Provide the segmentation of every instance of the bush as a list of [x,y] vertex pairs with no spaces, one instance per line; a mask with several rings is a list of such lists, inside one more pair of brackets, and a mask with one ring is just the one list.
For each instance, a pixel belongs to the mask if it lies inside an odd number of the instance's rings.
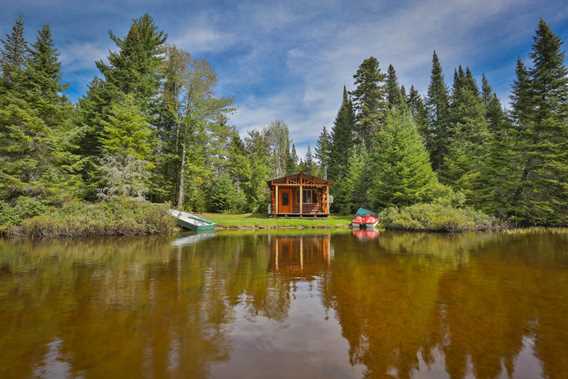
[[421,231],[456,232],[475,230],[486,230],[499,228],[501,226],[496,218],[487,215],[482,212],[469,208],[456,208],[446,204],[438,203],[421,203],[410,206],[401,208],[393,207],[388,208],[381,213],[382,221],[385,228],[402,230]]
[[11,226],[20,225],[24,219],[39,215],[45,212],[48,208],[45,203],[35,198],[23,196],[19,196],[13,203],[9,203],[0,201],[0,231],[5,230]]
[[67,237],[113,235],[134,235],[169,234],[175,230],[175,221],[168,213],[168,207],[163,204],[154,204],[127,198],[114,198],[109,200],[93,203],[89,203],[76,201],[64,204],[62,208],[52,208],[40,215],[24,220],[19,228],[9,228],[8,235],[21,234],[35,238],[54,237]]

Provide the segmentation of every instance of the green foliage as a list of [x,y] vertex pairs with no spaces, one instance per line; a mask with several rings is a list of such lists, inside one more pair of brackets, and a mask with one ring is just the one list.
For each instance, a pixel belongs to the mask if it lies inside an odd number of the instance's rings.
[[326,174],[329,169],[331,160],[332,142],[333,144],[332,137],[328,132],[326,127],[324,126],[321,132],[316,144],[314,156],[317,160],[319,164],[321,171],[320,175]]
[[128,198],[115,198],[111,200],[95,203],[75,202],[67,203],[61,208],[52,209],[47,213],[24,220],[21,227],[8,230],[8,234],[18,234],[35,238],[74,237],[113,235],[133,235],[166,234],[172,233],[175,229],[175,221],[168,213],[168,206],[133,200]]
[[426,103],[426,107],[428,115],[428,121],[427,128],[424,133],[426,146],[430,154],[432,166],[435,171],[440,171],[449,145],[449,102],[448,91],[444,79],[441,65],[436,52],[434,50],[432,61],[432,67],[431,78]]
[[356,115],[356,119],[354,132],[357,143],[364,143],[368,149],[371,147],[370,143],[374,134],[384,125],[385,113],[388,107],[386,96],[385,83],[385,76],[380,69],[379,62],[375,57],[369,57],[362,62],[355,73],[354,78],[355,89],[351,93],[353,100],[353,107]]
[[334,193],[334,201],[333,206],[340,214],[352,214],[358,208],[366,204],[366,185],[367,181],[365,180],[366,166],[369,162],[369,158],[366,149],[364,145],[358,145],[351,150],[348,161],[345,173],[337,182],[333,189]]
[[342,103],[332,129],[331,136],[331,145],[329,162],[328,175],[330,179],[336,179],[342,176],[347,164],[350,149],[353,145],[353,136],[355,125],[355,118],[353,109],[353,105],[345,87],[344,86],[343,93]]
[[20,225],[25,219],[42,214],[47,210],[47,206],[44,202],[32,197],[20,196],[11,203],[4,202],[0,201],[0,234],[11,226]]
[[394,207],[390,207],[381,212],[381,221],[385,228],[397,230],[422,231],[449,232],[457,232],[473,230],[488,230],[502,227],[495,218],[470,208],[456,208],[446,205],[438,203],[419,203],[409,206],[400,208]]
[[414,121],[408,110],[393,109],[387,116],[385,127],[378,132],[375,138],[375,147],[371,154],[371,166],[369,172],[372,177],[368,195],[370,204],[377,209],[392,206],[403,206],[432,200],[437,189],[440,185],[431,167],[428,154]]
[[140,160],[144,160],[149,158],[152,150],[153,133],[145,116],[137,104],[133,95],[126,95],[121,99],[112,103],[105,120],[101,122],[102,126],[102,134],[99,136],[103,154],[112,156],[131,157]]
[[553,33],[545,22],[540,20],[530,55],[533,65],[527,73],[521,64],[517,66],[517,78],[513,100],[513,106],[515,121],[520,130],[518,149],[521,156],[520,162],[521,172],[519,185],[514,194],[515,208],[511,217],[521,223],[541,225],[568,225],[568,102],[568,70],[564,63],[564,54],[561,49],[561,40]]
[[24,36],[24,21],[22,17],[19,17],[13,27],[10,33],[2,40],[2,48],[0,51],[0,65],[2,73],[2,83],[8,86],[12,87],[17,84],[18,78],[23,70],[27,60],[28,50],[28,46]]
[[398,80],[395,68],[390,64],[387,70],[387,76],[385,84],[386,93],[386,97],[389,107],[398,106],[402,105],[402,102],[404,102],[406,96],[402,94],[401,88],[399,87]]
[[219,177],[215,178],[211,184],[207,193],[208,199],[208,210],[215,212],[229,212],[236,213],[241,212],[246,209],[247,200],[245,194],[233,181],[228,173],[222,173]]

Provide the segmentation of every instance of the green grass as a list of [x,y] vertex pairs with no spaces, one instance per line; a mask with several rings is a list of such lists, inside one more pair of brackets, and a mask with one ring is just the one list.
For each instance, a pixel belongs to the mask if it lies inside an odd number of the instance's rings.
[[216,223],[220,228],[233,229],[267,229],[290,228],[338,228],[347,227],[351,220],[351,216],[308,217],[270,217],[262,215],[252,214],[233,214],[211,213],[203,213],[202,216]]

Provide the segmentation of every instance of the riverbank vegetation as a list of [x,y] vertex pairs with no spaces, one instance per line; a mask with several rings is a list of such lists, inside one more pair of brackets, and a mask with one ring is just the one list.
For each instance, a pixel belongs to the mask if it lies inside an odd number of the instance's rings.
[[67,203],[60,207],[50,207],[35,216],[25,219],[18,225],[13,225],[5,229],[5,234],[12,236],[23,236],[35,238],[71,237],[90,236],[108,236],[115,235],[126,236],[160,234],[171,234],[176,230],[175,221],[168,213],[168,207],[162,204],[155,204],[144,201],[139,201],[128,198],[115,198],[110,200],[94,203],[75,201]]
[[205,213],[203,216],[213,221],[222,229],[272,229],[285,228],[308,229],[315,228],[324,229],[347,228],[350,224],[351,216],[308,217],[299,218],[295,217],[285,218],[287,217],[280,217],[278,218],[255,214],[231,214]]
[[[333,212],[350,214],[361,205],[384,212],[386,227],[452,230],[463,223],[465,229],[483,229],[496,218],[510,225],[537,225],[556,226],[568,224],[568,77],[560,40],[543,20],[539,22],[528,64],[519,59],[512,90],[510,110],[505,110],[484,75],[479,85],[470,67],[456,67],[451,88],[446,84],[438,55],[433,54],[431,80],[426,94],[420,94],[413,85],[408,92],[398,81],[396,71],[391,64],[384,74],[376,57],[365,58],[355,73],[353,90],[344,89],[338,115],[331,128],[324,127],[313,150],[308,147],[306,156],[299,159],[287,125],[280,120],[241,136],[228,120],[235,108],[230,100],[216,95],[217,76],[210,64],[169,43],[166,33],[159,29],[148,14],[135,19],[125,36],[109,34],[115,46],[106,58],[95,63],[100,73],[77,104],[66,98],[59,57],[49,26],[42,27],[31,45],[24,37],[24,21],[20,17],[0,45],[0,231],[15,230],[33,235],[122,234],[156,233],[170,230],[163,217],[167,205],[198,212],[248,213],[265,214],[268,202],[266,180],[298,171],[325,176],[335,182]],[[225,222],[266,225],[279,223],[270,219],[223,215]],[[344,218],[331,218],[326,223],[344,222]],[[312,222],[284,220],[288,224]]]

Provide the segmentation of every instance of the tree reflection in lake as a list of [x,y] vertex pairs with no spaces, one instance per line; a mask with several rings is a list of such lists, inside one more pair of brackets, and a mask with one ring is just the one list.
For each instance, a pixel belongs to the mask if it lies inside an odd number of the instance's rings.
[[347,234],[308,235],[224,234],[186,246],[172,246],[170,241],[152,238],[46,242],[0,243],[0,378],[45,377],[152,377],[343,378],[347,377],[488,378],[563,378],[568,368],[568,234],[540,231],[533,233],[501,233],[446,235],[389,233],[361,238]]

